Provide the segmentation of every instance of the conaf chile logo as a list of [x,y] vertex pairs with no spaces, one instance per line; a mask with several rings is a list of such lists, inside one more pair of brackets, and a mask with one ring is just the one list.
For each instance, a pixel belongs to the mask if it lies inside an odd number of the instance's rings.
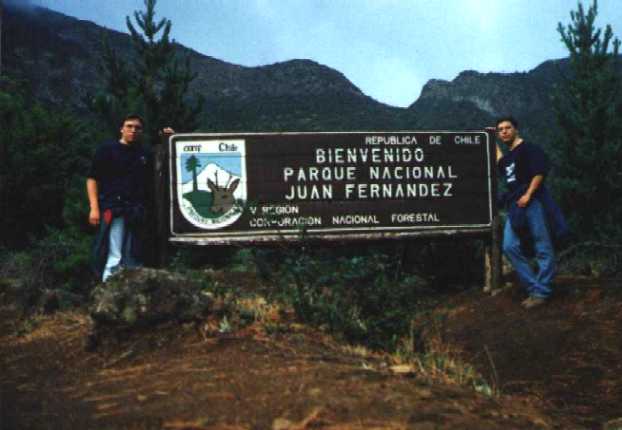
[[194,142],[191,146],[184,142],[177,142],[177,199],[180,211],[188,222],[199,228],[211,230],[219,229],[235,222],[241,215],[247,199],[245,156],[245,145],[243,140],[218,140]]

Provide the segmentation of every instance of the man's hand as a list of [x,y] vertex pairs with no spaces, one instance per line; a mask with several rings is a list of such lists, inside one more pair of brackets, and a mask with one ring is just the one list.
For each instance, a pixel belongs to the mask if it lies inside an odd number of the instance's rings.
[[99,225],[100,221],[100,211],[97,209],[91,209],[89,215],[89,224],[95,226]]
[[159,139],[161,144],[165,144],[168,141],[169,137],[175,133],[174,129],[170,127],[164,127],[163,129],[159,130],[158,135],[159,135]]
[[540,174],[533,177],[530,183],[528,188],[523,196],[521,196],[517,202],[518,207],[524,208],[528,205],[533,195],[539,188],[544,179],[544,176]]
[[522,195],[517,202],[518,207],[525,208],[523,207],[527,207],[531,199],[531,194],[530,196],[527,192],[526,194]]

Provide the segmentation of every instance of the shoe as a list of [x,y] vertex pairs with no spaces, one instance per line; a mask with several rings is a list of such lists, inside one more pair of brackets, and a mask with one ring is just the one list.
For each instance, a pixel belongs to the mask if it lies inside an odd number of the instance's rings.
[[546,303],[546,299],[541,297],[537,297],[531,296],[525,300],[521,303],[522,307],[526,309],[530,309],[544,304]]

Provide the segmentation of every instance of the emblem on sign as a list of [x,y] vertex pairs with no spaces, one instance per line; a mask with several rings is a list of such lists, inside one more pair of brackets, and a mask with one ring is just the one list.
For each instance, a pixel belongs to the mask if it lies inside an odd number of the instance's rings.
[[214,230],[230,225],[236,221],[242,213],[247,197],[245,154],[245,141],[241,139],[207,140],[187,142],[176,142],[177,200],[181,213],[192,224],[199,228]]

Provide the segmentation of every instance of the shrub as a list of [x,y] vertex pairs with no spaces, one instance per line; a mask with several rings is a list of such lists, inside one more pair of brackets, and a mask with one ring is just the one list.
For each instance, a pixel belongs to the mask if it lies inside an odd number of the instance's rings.
[[[619,277],[622,273],[622,244],[613,240],[599,242],[595,241],[581,242],[570,246],[561,252],[558,257],[559,261],[560,271],[573,274],[598,277],[609,278]],[[622,237],[621,234],[616,237]]]
[[17,303],[25,313],[35,311],[49,311],[59,308],[66,308],[81,303],[86,297],[92,284],[93,279],[89,265],[91,238],[75,228],[60,229],[49,227],[45,237],[32,245],[29,249],[17,251],[5,251],[0,257],[0,277],[8,281],[8,285]]
[[394,349],[402,336],[407,333],[410,316],[425,299],[428,285],[424,279],[416,275],[406,275],[399,268],[400,261],[382,253],[372,252],[367,255],[343,256],[338,257],[317,249],[312,251],[304,248],[290,251],[283,261],[277,281],[279,294],[294,307],[298,318],[305,322],[326,327],[331,332],[341,334],[349,341],[362,343],[372,348]]

